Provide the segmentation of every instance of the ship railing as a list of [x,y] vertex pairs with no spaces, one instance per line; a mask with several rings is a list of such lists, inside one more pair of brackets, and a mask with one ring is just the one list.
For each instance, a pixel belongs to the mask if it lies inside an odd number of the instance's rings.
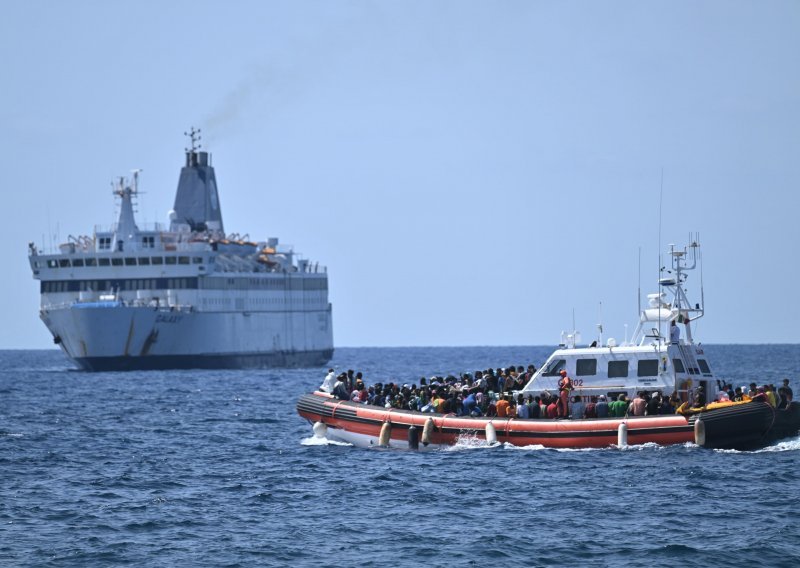
[[[150,308],[165,312],[193,312],[195,308],[193,304],[170,304],[152,299],[119,299],[112,301],[118,302],[121,307],[143,307]],[[68,309],[77,304],[95,303],[100,300],[82,300],[54,303],[46,304],[41,306],[41,311],[50,311],[64,309]]]
[[692,350],[690,345],[680,343],[678,346],[679,352],[686,372],[692,375],[699,375],[700,373],[699,365],[693,348]]
[[[162,222],[141,223],[137,222],[136,225],[139,232],[163,232],[166,230],[166,226]],[[98,224],[94,225],[94,233],[115,233],[118,227],[117,222],[110,225],[111,226]]]

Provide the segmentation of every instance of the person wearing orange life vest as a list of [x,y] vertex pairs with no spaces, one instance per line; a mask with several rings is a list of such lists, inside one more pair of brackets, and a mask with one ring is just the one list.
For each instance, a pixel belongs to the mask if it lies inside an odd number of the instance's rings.
[[568,402],[570,393],[573,389],[573,384],[571,379],[567,374],[566,370],[561,370],[560,373],[561,377],[558,383],[559,391],[559,398],[557,403],[558,417],[563,418],[567,418],[569,415]]

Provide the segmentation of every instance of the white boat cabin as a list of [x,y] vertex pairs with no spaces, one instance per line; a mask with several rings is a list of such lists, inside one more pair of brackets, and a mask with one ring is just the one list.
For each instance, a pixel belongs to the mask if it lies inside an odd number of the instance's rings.
[[605,395],[610,399],[624,392],[630,398],[640,391],[660,391],[667,396],[677,391],[682,400],[691,400],[696,388],[702,386],[709,401],[717,396],[718,386],[702,347],[693,341],[691,323],[704,315],[702,304],[690,304],[682,285],[686,278],[686,272],[696,267],[698,243],[694,242],[688,247],[692,250],[693,264],[686,266],[687,250],[676,250],[671,244],[672,270],[662,269],[662,276],[659,281],[660,292],[648,295],[649,306],[640,311],[640,317],[632,341],[617,345],[614,339],[609,339],[604,347],[601,339],[586,348],[577,346],[578,333],[570,334],[534,375],[521,392],[525,395],[539,395],[543,390],[557,395],[561,370],[566,371],[574,386],[571,396],[581,396],[588,400],[593,396]]

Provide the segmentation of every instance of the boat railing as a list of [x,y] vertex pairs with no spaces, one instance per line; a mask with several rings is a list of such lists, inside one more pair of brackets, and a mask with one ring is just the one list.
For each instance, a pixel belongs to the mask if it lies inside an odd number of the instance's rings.
[[687,373],[693,375],[697,375],[701,374],[695,353],[693,349],[690,349],[691,345],[682,344],[678,344],[678,349],[682,362]]

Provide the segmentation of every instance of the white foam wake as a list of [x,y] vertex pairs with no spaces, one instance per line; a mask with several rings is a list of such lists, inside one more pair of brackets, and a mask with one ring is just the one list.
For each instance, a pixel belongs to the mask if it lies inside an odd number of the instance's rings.
[[301,445],[306,446],[352,446],[352,444],[328,439],[314,436],[301,440]]

